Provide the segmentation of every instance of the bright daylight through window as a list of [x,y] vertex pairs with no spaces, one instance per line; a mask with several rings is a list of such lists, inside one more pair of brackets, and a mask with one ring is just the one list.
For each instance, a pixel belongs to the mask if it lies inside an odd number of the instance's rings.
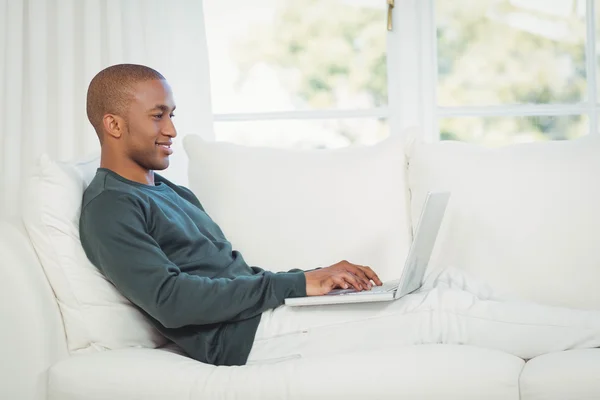
[[[233,1],[204,0],[211,72],[213,106],[217,139],[243,144],[301,148],[331,148],[375,143],[400,127],[390,127],[390,117],[395,111],[387,98],[403,87],[390,85],[392,73],[404,73],[401,63],[387,58],[388,52],[407,38],[387,33],[387,0],[279,0]],[[420,0],[419,26],[431,26],[431,36],[416,35],[412,38],[423,52],[431,50],[430,65],[421,65],[420,76],[408,77],[412,81],[430,82],[431,92],[423,91],[421,100],[430,110],[434,138],[469,141],[494,146],[530,141],[575,138],[597,129],[596,72],[595,38],[591,38],[595,24],[590,14],[595,4],[590,0]],[[396,1],[395,18],[408,7]]]

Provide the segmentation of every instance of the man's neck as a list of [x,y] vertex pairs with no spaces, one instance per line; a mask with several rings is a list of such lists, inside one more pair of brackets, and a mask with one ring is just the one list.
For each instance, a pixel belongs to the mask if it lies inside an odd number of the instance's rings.
[[131,160],[125,159],[119,159],[112,157],[110,157],[102,152],[100,166],[102,168],[108,169],[129,180],[151,186],[155,186],[154,171],[145,169],[138,164]]

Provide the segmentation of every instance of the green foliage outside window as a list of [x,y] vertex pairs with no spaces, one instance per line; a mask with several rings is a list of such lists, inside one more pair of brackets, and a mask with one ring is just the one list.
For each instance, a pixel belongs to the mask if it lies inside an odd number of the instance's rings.
[[[436,5],[438,52],[438,79],[437,102],[441,107],[531,104],[569,104],[586,101],[585,39],[585,18],[574,10],[567,15],[553,15],[542,11],[519,8],[507,0],[437,0]],[[298,109],[322,109],[339,107],[347,96],[358,99],[360,108],[386,106],[387,100],[385,9],[344,5],[342,0],[296,0],[281,2],[273,25],[257,25],[252,35],[238,44],[234,54],[242,72],[240,80],[258,63],[266,63],[276,71],[276,78],[293,96]],[[464,140],[499,145],[522,141],[574,138],[587,132],[587,117],[576,115],[555,117],[461,117],[442,119],[439,124],[442,139]]]

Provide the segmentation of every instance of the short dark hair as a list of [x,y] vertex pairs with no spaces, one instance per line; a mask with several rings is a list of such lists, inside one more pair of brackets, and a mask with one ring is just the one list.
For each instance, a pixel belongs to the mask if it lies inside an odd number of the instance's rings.
[[143,65],[131,64],[118,64],[106,68],[98,73],[91,81],[87,93],[87,115],[90,122],[94,128],[101,142],[103,141],[103,125],[102,120],[104,116],[109,113],[125,117],[129,105],[132,98],[132,91],[133,87],[136,83],[150,80],[165,80],[164,76],[152,68]]

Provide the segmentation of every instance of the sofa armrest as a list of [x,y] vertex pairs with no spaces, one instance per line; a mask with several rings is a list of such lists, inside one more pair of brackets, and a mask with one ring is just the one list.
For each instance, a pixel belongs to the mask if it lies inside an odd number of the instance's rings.
[[51,366],[68,355],[62,319],[54,295],[23,226],[17,221],[1,220],[0,225],[0,319],[1,323],[0,340],[2,359],[0,366],[0,399],[41,400],[46,398],[47,370]]

